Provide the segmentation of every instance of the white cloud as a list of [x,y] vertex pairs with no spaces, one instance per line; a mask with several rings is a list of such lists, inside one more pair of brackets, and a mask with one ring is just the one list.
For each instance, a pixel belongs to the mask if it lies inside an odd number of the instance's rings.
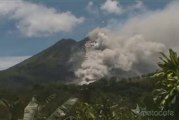
[[53,8],[49,8],[45,6],[38,4],[36,4],[21,0],[2,0],[4,1],[0,1],[0,16],[4,16],[10,18],[8,19],[16,20],[17,22],[17,27],[21,32],[27,36],[35,36],[48,35],[60,32],[70,32],[73,28],[82,23],[83,23],[84,19],[83,17],[77,17],[70,12],[71,11],[64,12],[60,12]]
[[112,14],[116,14],[119,15],[127,13],[132,13],[136,11],[137,10],[145,11],[144,10],[146,9],[144,5],[143,1],[139,0],[135,1],[137,2],[135,3],[134,4],[123,7],[119,2],[120,1],[114,0],[106,0],[104,4],[102,4],[101,9],[102,10],[105,12]]
[[9,68],[10,67],[11,67],[17,64],[30,57],[31,56],[12,56],[14,57],[11,56],[9,57],[0,57],[0,70],[4,70]]
[[106,0],[106,1],[103,5],[102,3],[101,10],[103,10],[108,13],[117,14],[122,14],[123,10],[121,6],[118,1],[114,0]]
[[140,0],[136,1],[136,4],[134,6],[134,8],[139,9],[144,7],[144,5],[142,0]]
[[99,14],[98,8],[96,7],[92,1],[89,1],[88,6],[87,4],[86,10],[91,14],[95,14],[95,15]]

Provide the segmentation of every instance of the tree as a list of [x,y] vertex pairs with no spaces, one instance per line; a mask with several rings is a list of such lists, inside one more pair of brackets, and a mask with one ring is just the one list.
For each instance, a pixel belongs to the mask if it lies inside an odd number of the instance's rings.
[[169,49],[169,56],[167,56],[163,53],[161,53],[162,57],[160,57],[161,61],[161,62],[158,63],[158,65],[160,68],[160,70],[156,73],[153,76],[153,77],[156,81],[156,88],[153,92],[154,94],[154,98],[153,98],[156,103],[159,103],[160,109],[163,110],[169,109],[173,109],[176,111],[177,111],[176,109],[178,109],[177,102],[179,95],[179,57],[176,52],[175,52],[171,49]]

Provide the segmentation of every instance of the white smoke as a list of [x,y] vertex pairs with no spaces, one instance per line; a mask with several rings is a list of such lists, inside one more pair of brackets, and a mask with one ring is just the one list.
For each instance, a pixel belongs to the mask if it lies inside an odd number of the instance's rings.
[[80,84],[87,84],[95,81],[98,80],[103,77],[108,75],[112,69],[120,69],[124,71],[129,71],[134,68],[132,68],[134,64],[138,64],[141,61],[150,59],[150,57],[160,52],[165,48],[163,44],[155,42],[145,40],[141,35],[136,35],[132,37],[125,40],[114,34],[117,34],[109,30],[104,28],[102,29],[96,29],[90,33],[90,39],[86,44],[86,52],[85,59],[81,66],[81,68],[76,71],[76,74],[80,81]]
[[165,9],[158,11],[148,11],[140,15],[133,17],[126,21],[126,23],[121,28],[115,27],[97,28],[88,34],[90,39],[86,44],[86,58],[79,69],[75,73],[79,80],[80,84],[87,84],[98,80],[103,77],[110,75],[113,69],[117,69],[128,72],[132,71],[138,73],[142,73],[151,72],[150,70],[156,70],[156,65],[158,58],[160,52],[165,52],[168,48],[172,48],[178,51],[179,37],[179,18],[178,14],[179,8],[179,2],[175,2],[168,5]]

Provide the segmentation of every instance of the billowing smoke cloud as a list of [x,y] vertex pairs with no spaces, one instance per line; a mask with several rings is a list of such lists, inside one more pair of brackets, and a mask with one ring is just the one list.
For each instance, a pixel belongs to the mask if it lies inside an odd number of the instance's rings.
[[143,36],[141,35],[136,35],[126,39],[120,38],[120,36],[115,36],[118,34],[104,28],[102,29],[96,29],[90,33],[90,39],[91,40],[86,43],[86,58],[82,64],[80,69],[77,70],[76,73],[80,80],[82,80],[81,84],[85,84],[96,81],[97,80],[105,76],[108,76],[113,69],[120,69],[127,72],[132,70],[136,71],[138,71],[137,67],[135,70],[134,70],[133,66],[136,64],[140,63],[140,61],[149,61],[150,58],[158,53],[164,50],[165,46],[161,43],[149,41],[145,40]]
[[168,48],[172,48],[178,51],[179,37],[179,18],[178,14],[179,8],[179,2],[176,2],[169,5],[164,9],[159,11],[148,11],[140,15],[133,17],[126,21],[126,23],[120,28],[116,27],[111,29],[110,27],[102,28],[97,28],[89,33],[90,40],[86,44],[86,57],[80,68],[75,73],[79,80],[80,84],[87,84],[95,81],[103,77],[110,75],[112,70],[117,69],[128,72],[132,71],[138,73],[142,73],[151,72],[150,70],[156,70],[156,63],[158,59],[159,52],[165,52]]

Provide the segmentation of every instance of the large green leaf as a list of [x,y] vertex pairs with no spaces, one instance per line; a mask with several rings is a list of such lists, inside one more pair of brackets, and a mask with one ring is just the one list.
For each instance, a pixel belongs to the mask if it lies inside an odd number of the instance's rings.
[[61,118],[65,116],[66,116],[67,112],[69,112],[69,111],[74,104],[78,101],[78,98],[72,98],[68,100],[54,111],[47,120],[56,120],[58,117],[60,119]]

